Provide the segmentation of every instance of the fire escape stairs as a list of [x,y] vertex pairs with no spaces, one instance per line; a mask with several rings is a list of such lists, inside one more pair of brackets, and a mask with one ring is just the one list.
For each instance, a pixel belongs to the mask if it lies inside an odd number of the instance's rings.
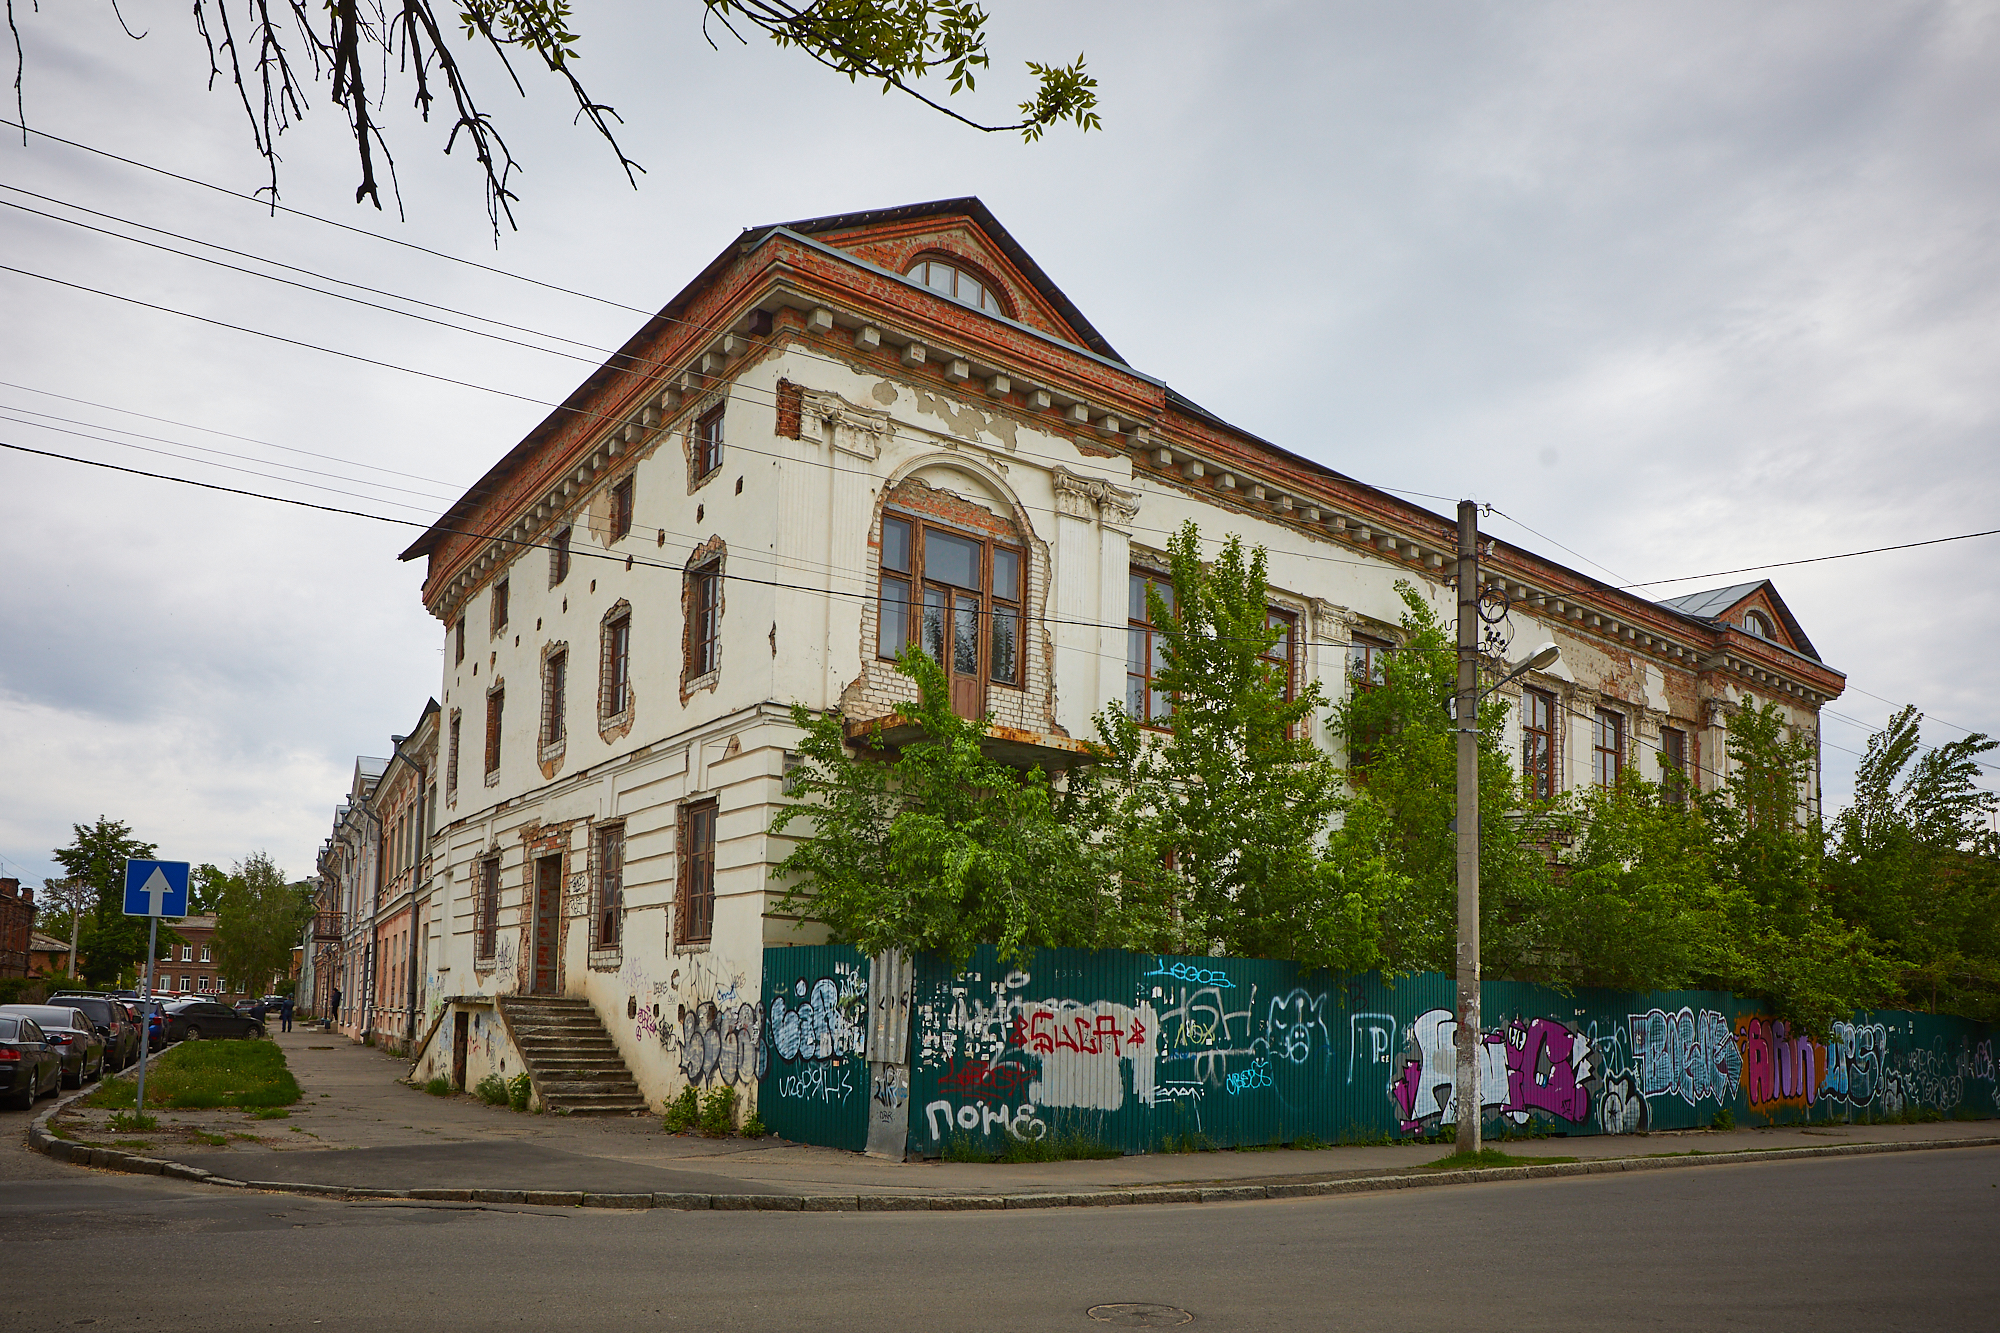
[[539,996],[504,996],[499,1001],[514,1042],[528,1066],[533,1085],[548,1112],[575,1115],[642,1114],[651,1110],[614,1042],[590,1003],[586,999]]

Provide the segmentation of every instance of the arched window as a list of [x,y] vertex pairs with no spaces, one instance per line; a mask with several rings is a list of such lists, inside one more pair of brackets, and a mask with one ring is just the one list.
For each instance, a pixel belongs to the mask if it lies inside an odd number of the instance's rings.
[[978,278],[948,263],[936,260],[919,260],[906,271],[906,276],[951,299],[1002,316],[1006,313],[996,295]]
[[1769,620],[1760,611],[1752,610],[1744,614],[1743,628],[1752,635],[1769,640],[1775,640],[1773,628]]

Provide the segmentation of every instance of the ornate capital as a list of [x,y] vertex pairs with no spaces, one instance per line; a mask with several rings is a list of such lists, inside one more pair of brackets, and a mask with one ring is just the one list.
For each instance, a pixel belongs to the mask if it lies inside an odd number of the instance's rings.
[[1138,512],[1138,493],[1120,488],[1102,479],[1082,476],[1058,465],[1051,473],[1057,513],[1081,519],[1096,518],[1105,525],[1129,532]]
[[877,458],[892,434],[889,412],[853,405],[837,394],[805,388],[801,396],[802,433],[808,433],[830,442],[835,449],[872,462]]

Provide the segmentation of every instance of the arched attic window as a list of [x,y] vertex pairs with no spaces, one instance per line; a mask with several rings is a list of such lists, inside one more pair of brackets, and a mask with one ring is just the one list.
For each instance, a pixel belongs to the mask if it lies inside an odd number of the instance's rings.
[[1744,612],[1743,627],[1748,633],[1763,639],[1775,641],[1775,633],[1769,620],[1761,611],[1752,610]]
[[1004,317],[1008,314],[990,285],[965,269],[940,259],[926,258],[915,261],[906,272],[907,276],[938,293],[961,303]]

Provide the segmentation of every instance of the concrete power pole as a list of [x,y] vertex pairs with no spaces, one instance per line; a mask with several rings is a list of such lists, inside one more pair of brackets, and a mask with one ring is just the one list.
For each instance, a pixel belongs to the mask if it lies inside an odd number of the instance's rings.
[[1480,967],[1478,704],[1479,593],[1477,503],[1462,500],[1458,507],[1456,712],[1456,861],[1458,892],[1456,951],[1456,1149],[1461,1154],[1481,1151],[1482,1105],[1478,1056],[1481,1032]]

